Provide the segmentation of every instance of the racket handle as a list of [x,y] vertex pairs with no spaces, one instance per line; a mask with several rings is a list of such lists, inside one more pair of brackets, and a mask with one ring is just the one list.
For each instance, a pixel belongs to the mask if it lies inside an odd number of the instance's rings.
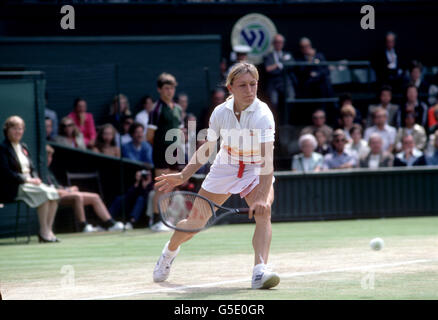
[[239,214],[248,214],[249,212],[249,208],[238,208],[240,209],[236,209],[236,213]]

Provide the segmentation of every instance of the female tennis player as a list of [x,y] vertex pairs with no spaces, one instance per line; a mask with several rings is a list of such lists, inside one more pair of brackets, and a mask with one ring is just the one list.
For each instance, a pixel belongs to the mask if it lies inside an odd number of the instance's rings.
[[[252,282],[252,289],[269,288],[274,287],[279,283],[280,279],[278,274],[268,269],[266,265],[268,258],[272,235],[271,222],[271,206],[274,199],[273,181],[273,147],[275,128],[274,118],[268,106],[257,98],[257,92],[259,76],[255,65],[243,62],[235,65],[231,68],[226,81],[226,85],[231,95],[226,102],[217,106],[210,117],[207,140],[194,154],[186,167],[180,173],[166,174],[156,177],[158,190],[169,192],[175,187],[187,181],[207,160],[209,155],[215,151],[217,139],[221,137],[221,147],[208,174],[202,184],[199,194],[209,199],[215,203],[221,205],[233,194],[238,194],[247,201],[249,208],[249,219],[255,218],[256,225],[252,242],[255,255]],[[180,250],[180,245],[193,237],[195,233],[174,231],[170,241],[166,244],[154,269],[153,278],[155,282],[165,281],[169,276],[171,264]],[[211,215],[211,209],[205,208],[206,215],[205,223]],[[256,143],[246,143],[241,141],[248,141],[248,134],[252,140],[256,136]],[[201,155],[205,160],[201,161]]]

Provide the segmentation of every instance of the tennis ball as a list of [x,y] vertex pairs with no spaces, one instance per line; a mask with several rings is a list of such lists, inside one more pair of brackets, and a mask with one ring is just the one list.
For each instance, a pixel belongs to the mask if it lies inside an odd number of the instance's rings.
[[384,247],[384,243],[383,239],[379,238],[375,238],[370,241],[370,246],[372,249],[377,251],[382,249]]

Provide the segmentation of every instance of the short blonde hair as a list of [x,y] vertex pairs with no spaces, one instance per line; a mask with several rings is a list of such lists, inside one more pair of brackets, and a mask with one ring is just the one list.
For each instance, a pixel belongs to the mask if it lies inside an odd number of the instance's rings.
[[257,69],[253,64],[245,62],[241,62],[234,64],[228,74],[225,86],[232,85],[235,78],[244,74],[249,73],[258,81],[259,79],[259,74]]
[[16,115],[12,116],[11,116],[6,119],[3,126],[3,132],[6,139],[7,137],[7,133],[9,129],[14,127],[20,124],[22,124],[24,129],[25,125],[24,120],[20,117]]
[[342,117],[343,116],[348,115],[353,117],[354,119],[356,115],[356,111],[355,109],[352,105],[348,104],[342,107],[340,111]]

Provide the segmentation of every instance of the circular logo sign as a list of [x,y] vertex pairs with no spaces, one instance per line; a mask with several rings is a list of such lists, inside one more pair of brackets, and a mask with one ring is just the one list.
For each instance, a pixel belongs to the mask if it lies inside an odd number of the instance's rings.
[[252,49],[247,58],[254,64],[258,64],[262,62],[263,56],[267,54],[271,46],[272,38],[277,34],[277,30],[273,22],[269,18],[261,14],[253,13],[244,16],[237,21],[232,30],[231,37],[231,43],[232,47],[239,45],[247,45]]

